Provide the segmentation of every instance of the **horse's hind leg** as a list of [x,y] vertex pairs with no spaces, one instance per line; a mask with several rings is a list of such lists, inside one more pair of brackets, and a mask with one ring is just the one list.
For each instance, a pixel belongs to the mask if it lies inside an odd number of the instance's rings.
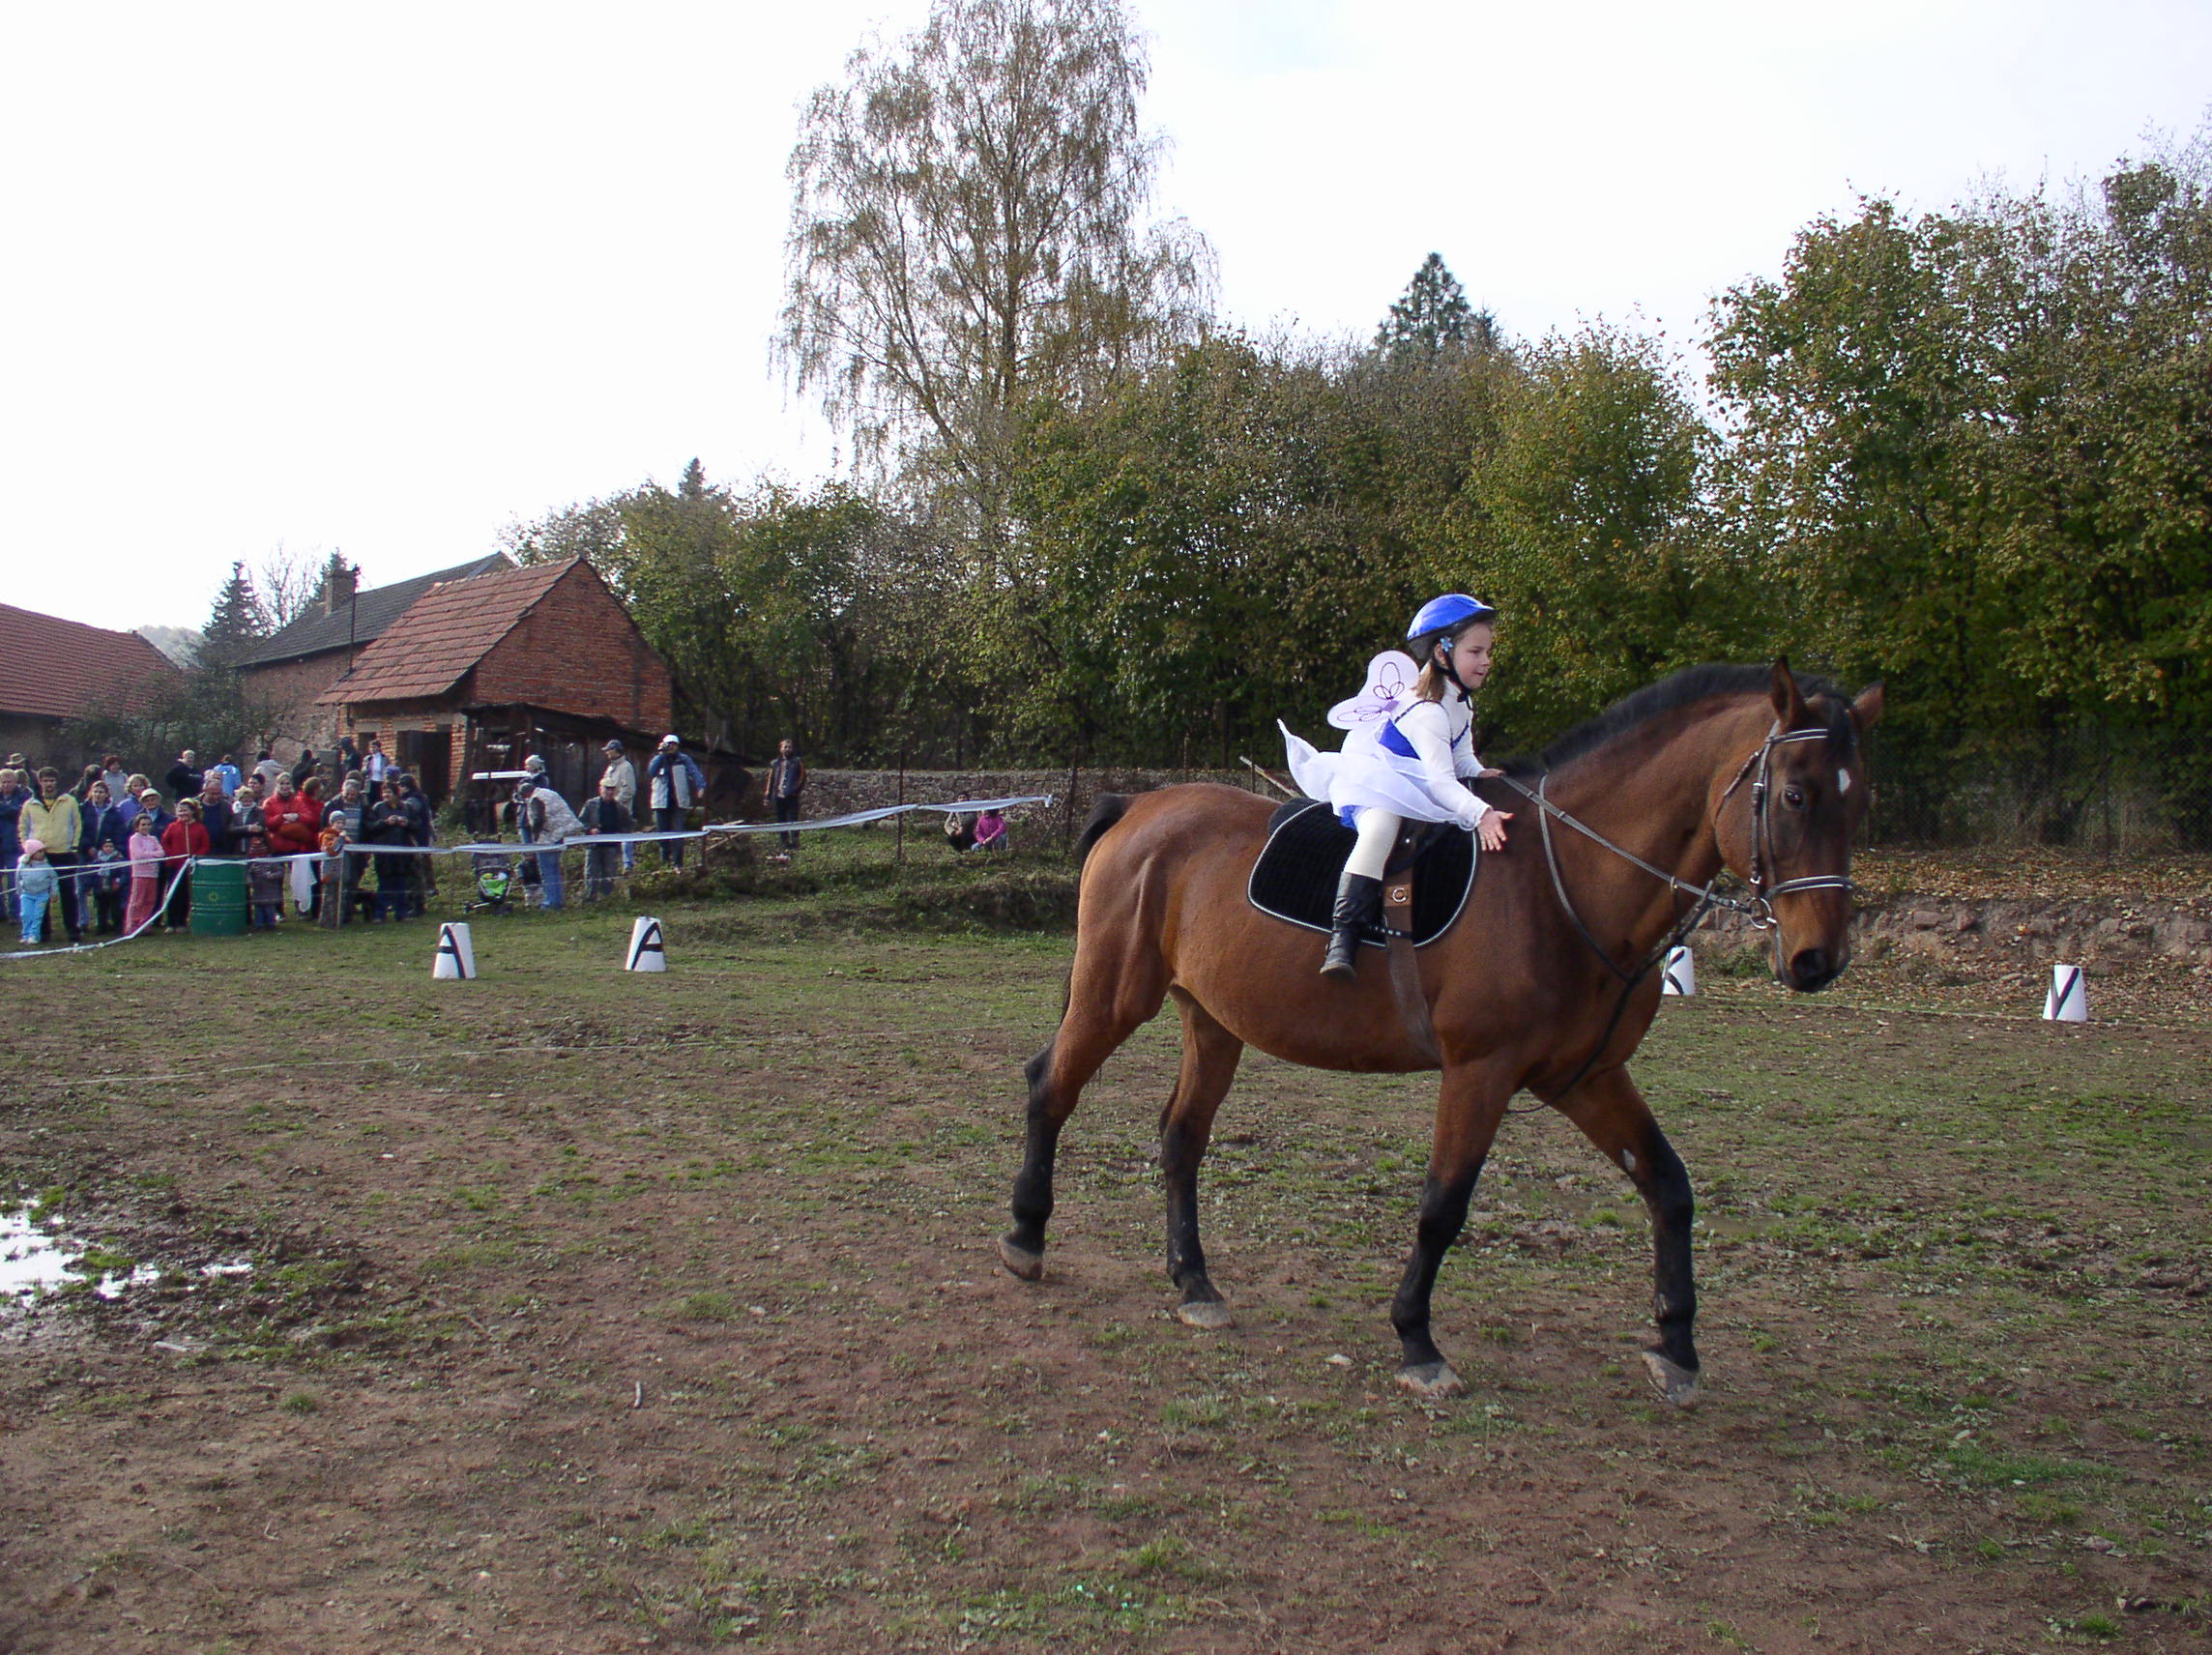
[[1686,1170],[1624,1068],[1591,1073],[1559,1107],[1608,1158],[1626,1173],[1644,1201],[1651,1219],[1655,1261],[1653,1310],[1660,1336],[1658,1344],[1644,1352],[1651,1382],[1669,1402],[1685,1408],[1697,1403],[1700,1363],[1693,1337],[1697,1306],[1691,1249],[1694,1198]]
[[1190,999],[1177,991],[1184,1031],[1181,1065],[1174,1092],[1162,1116],[1160,1139],[1167,1209],[1168,1273],[1183,1295],[1176,1313],[1187,1324],[1208,1328],[1228,1327],[1233,1318],[1209,1278],[1200,1238],[1196,1175],[1207,1148],[1217,1109],[1233,1083],[1244,1044]]
[[1165,966],[1155,958],[1104,962],[1085,955],[1080,940],[1067,1005],[1052,1042],[1024,1066],[1029,1088],[1024,1159],[1011,1195],[1012,1227],[997,1243],[1003,1263],[1016,1277],[1034,1282],[1042,1277],[1046,1227],[1054,1207],[1054,1170],[1059,1137],[1086,1084],[1116,1049],[1157,1012],[1165,997]]

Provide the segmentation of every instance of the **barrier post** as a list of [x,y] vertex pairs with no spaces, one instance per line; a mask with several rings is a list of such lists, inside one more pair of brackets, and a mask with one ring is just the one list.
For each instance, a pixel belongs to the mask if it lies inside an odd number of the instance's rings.
[[2052,984],[2043,1012],[2043,1020],[2081,1024],[2088,1020],[2083,973],[2080,966],[2053,964]]
[[476,976],[470,927],[466,922],[451,921],[441,923],[433,966],[433,979],[467,980]]
[[656,917],[640,915],[635,919],[625,962],[625,971],[657,973],[667,970],[663,927]]

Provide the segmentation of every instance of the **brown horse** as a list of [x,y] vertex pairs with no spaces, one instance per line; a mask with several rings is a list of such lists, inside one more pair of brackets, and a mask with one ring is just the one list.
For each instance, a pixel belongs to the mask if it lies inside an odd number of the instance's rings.
[[1196,1175],[1245,1044],[1295,1063],[1354,1072],[1443,1071],[1413,1248],[1392,1305],[1406,1388],[1435,1398],[1465,1388],[1430,1336],[1431,1291],[1444,1253],[1459,1237],[1480,1170],[1510,1098],[1524,1088],[1569,1118],[1635,1183],[1654,1226],[1656,1346],[1645,1353],[1653,1382],[1671,1402],[1696,1400],[1690,1179],[1625,1069],[1660,1004],[1661,981],[1648,968],[1724,865],[1749,884],[1752,917],[1775,930],[1775,973],[1798,992],[1821,989],[1848,964],[1849,848],[1869,797],[1860,740],[1882,711],[1878,684],[1853,700],[1775,661],[1772,668],[1695,667],[1637,693],[1479,792],[1517,813],[1509,847],[1490,856],[1453,930],[1395,968],[1383,949],[1366,948],[1351,985],[1317,975],[1322,940],[1247,905],[1246,882],[1268,831],[1268,802],[1226,786],[1191,785],[1099,802],[1085,829],[1077,944],[1065,1009],[1051,1045],[1030,1061],[1026,1150],[1000,1256],[1018,1278],[1040,1278],[1057,1142],[1083,1088],[1106,1059],[1172,995],[1183,1023],[1182,1065],[1160,1124],[1170,1277],[1180,1292],[1179,1318],[1202,1328],[1230,1323],[1200,1245]]

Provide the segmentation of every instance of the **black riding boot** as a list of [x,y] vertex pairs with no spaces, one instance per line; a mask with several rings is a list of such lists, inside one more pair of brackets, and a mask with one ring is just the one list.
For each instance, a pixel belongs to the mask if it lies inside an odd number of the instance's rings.
[[1346,980],[1353,979],[1363,931],[1380,918],[1382,880],[1347,871],[1341,877],[1332,914],[1332,933],[1320,974]]

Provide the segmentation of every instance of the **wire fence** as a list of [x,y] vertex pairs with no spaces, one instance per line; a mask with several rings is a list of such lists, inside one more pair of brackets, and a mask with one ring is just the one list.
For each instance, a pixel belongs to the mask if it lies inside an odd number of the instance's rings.
[[1870,842],[1883,845],[1997,850],[2054,849],[2111,861],[2145,856],[2212,852],[2212,736],[2186,730],[2121,730],[2087,723],[2005,739],[1971,733],[1875,730],[1870,745],[1876,790],[1869,827]]

